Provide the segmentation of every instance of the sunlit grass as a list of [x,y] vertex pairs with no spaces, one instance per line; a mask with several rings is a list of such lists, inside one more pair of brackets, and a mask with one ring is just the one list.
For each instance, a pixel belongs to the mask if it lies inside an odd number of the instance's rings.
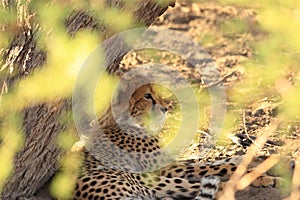
[[212,46],[214,45],[216,40],[217,40],[217,36],[214,34],[204,34],[201,39],[199,43],[206,47]]
[[236,18],[237,19],[234,19],[226,21],[225,22],[221,24],[221,29],[223,33],[245,33],[247,31],[247,27],[245,23],[240,19]]

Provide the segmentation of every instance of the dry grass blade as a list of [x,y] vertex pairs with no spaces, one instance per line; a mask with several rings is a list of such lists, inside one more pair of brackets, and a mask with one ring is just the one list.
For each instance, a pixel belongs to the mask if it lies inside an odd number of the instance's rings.
[[235,71],[232,71],[234,72],[231,72],[225,75],[218,80],[218,81],[210,83],[210,84],[205,85],[202,87],[200,88],[202,89],[209,88],[217,85],[223,82],[228,78],[232,76],[237,74],[239,72]]
[[240,180],[237,185],[237,190],[242,190],[246,188],[248,186],[260,176],[275,165],[279,161],[279,157],[276,155],[271,155],[271,156],[259,165],[252,171],[249,173],[244,175]]
[[242,178],[245,173],[247,169],[247,167],[251,162],[260,146],[263,146],[267,140],[269,135],[270,135],[276,130],[280,123],[280,119],[277,119],[270,123],[268,127],[261,129],[260,133],[257,135],[261,135],[255,140],[255,144],[253,143],[249,148],[244,158],[239,166],[226,185],[223,195],[220,198],[220,200],[234,199],[234,194],[236,193],[234,192],[238,190],[238,185],[245,185],[241,183]]

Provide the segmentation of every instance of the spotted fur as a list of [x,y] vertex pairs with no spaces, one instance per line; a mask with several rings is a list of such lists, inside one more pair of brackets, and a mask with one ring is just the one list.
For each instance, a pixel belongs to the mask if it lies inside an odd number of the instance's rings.
[[[239,157],[220,161],[212,163],[197,163],[181,161],[173,161],[167,153],[163,151],[158,137],[149,134],[141,122],[142,116],[147,114],[151,111],[164,115],[167,109],[167,104],[156,94],[151,85],[147,84],[136,91],[132,96],[129,103],[130,114],[136,121],[127,120],[123,118],[125,116],[117,116],[118,120],[114,120],[111,109],[95,124],[91,128],[89,137],[91,138],[83,149],[84,159],[83,165],[79,175],[74,193],[74,199],[124,199],[128,200],[133,199],[162,199],[166,200],[171,199],[188,199],[209,200],[214,199],[219,188],[219,182],[228,180],[231,174],[236,170],[241,158]],[[267,186],[273,184],[269,178],[270,182],[260,182]]]

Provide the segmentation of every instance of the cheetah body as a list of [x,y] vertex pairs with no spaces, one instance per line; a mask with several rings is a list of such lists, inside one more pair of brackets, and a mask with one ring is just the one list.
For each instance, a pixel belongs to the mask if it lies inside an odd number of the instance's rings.
[[[228,159],[214,163],[198,163],[182,161],[173,161],[171,157],[163,150],[158,137],[148,133],[147,129],[135,122],[130,122],[124,119],[124,123],[113,121],[110,108],[107,115],[99,119],[91,129],[91,141],[87,143],[83,151],[84,157],[84,163],[76,184],[76,188],[74,192],[74,199],[166,199],[214,199],[219,186],[219,180],[224,181],[228,180],[231,174],[236,170],[241,158]],[[151,85],[146,85],[136,91],[131,97],[129,112],[135,119],[146,114],[150,111],[161,112],[163,115],[167,109],[166,103],[160,99],[153,89]]]

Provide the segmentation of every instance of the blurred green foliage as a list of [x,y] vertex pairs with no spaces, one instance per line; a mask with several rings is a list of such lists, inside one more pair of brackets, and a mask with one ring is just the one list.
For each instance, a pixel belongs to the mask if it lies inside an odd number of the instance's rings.
[[[30,21],[30,25],[33,29],[37,47],[47,53],[47,60],[46,65],[32,72],[29,77],[22,79],[13,87],[6,84],[5,79],[9,77],[18,70],[17,64],[8,65],[4,65],[5,60],[1,60],[0,74],[1,80],[0,116],[1,120],[0,133],[0,193],[4,183],[13,171],[13,159],[15,154],[22,148],[23,144],[22,118],[20,112],[29,105],[58,100],[71,97],[75,82],[79,71],[87,57],[97,46],[101,40],[101,36],[95,32],[87,31],[81,31],[71,38],[65,27],[65,21],[70,14],[75,10],[84,10],[88,13],[102,13],[98,20],[103,21],[112,26],[118,27],[122,24],[121,29],[125,29],[130,23],[131,17],[126,13],[117,15],[117,11],[113,9],[106,9],[105,12],[98,12],[103,9],[102,1],[97,3],[84,1],[32,1],[21,1],[17,3],[18,8],[5,9],[1,6],[0,13],[1,30],[0,37],[0,52],[2,56],[10,45],[15,34],[19,31],[21,26],[20,17],[25,14],[20,12],[26,10],[31,18],[24,19],[24,23]],[[76,170],[80,166],[79,159],[74,155],[69,155],[61,160],[62,167],[51,185],[51,191],[55,197],[64,199],[69,198],[73,189],[77,174]],[[68,128],[57,139],[58,145],[68,151],[75,142],[76,129]],[[101,81],[102,93],[100,100],[96,101],[96,109],[102,111],[101,105],[111,97],[112,81],[107,79]],[[71,127],[72,114],[63,113],[60,120],[67,127]],[[118,15],[122,19],[115,19]],[[28,6],[23,9],[24,5]],[[110,18],[114,18],[113,22]]]
[[[299,68],[300,39],[299,35],[300,25],[299,21],[300,17],[300,5],[299,1],[291,0],[285,1],[281,0],[277,1],[270,0],[264,1],[251,1],[229,0],[220,0],[219,2],[227,4],[239,5],[252,8],[256,11],[256,18],[260,27],[266,34],[265,38],[253,42],[255,53],[254,57],[245,63],[247,77],[239,86],[248,93],[247,97],[252,95],[251,99],[260,98],[260,95],[253,95],[256,94],[266,94],[273,89],[282,96],[283,106],[284,108],[281,113],[282,116],[286,121],[288,116],[291,120],[300,114],[300,109],[296,109],[300,107],[300,95],[299,91],[300,87],[299,80]],[[249,98],[240,98],[240,94],[234,99],[239,102],[249,103]],[[289,72],[295,74],[292,79],[281,84]],[[236,25],[236,30],[240,31],[240,23],[232,24],[231,30],[235,30],[234,26]]]
[[[72,96],[71,95],[77,75],[83,62],[103,37],[89,31],[81,31],[71,38],[65,28],[65,19],[75,10],[85,10],[97,19],[116,31],[125,30],[131,26],[133,18],[132,13],[127,11],[121,12],[113,8],[105,8],[102,1],[68,0],[48,1],[19,1],[29,6],[27,10],[31,15],[32,25],[35,31],[35,37],[39,48],[47,52],[47,64],[42,69],[36,70],[27,78],[20,81],[14,88],[8,87],[8,94],[0,94],[4,98],[0,98],[0,118],[4,120],[0,127],[0,193],[5,180],[12,172],[13,157],[19,151],[23,144],[22,122],[19,112],[28,105]],[[244,92],[246,98],[242,98],[240,93],[235,95],[235,101],[245,105],[259,97],[265,95],[270,88],[275,88],[282,95],[283,107],[280,116],[285,119],[293,119],[300,114],[299,54],[300,50],[300,39],[299,35],[300,25],[300,1],[294,0],[270,0],[260,1],[238,0],[219,0],[224,4],[232,4],[250,7],[256,10],[257,18],[262,30],[268,33],[266,37],[254,43],[255,55],[249,62],[245,63],[247,78],[237,86]],[[54,179],[51,190],[55,197],[63,199],[69,197],[74,185],[69,184],[69,180],[75,180],[74,173],[79,165],[80,159],[73,155],[68,155],[62,161],[62,169]],[[0,51],[1,55],[8,48],[18,27],[21,13],[18,13],[18,9],[6,9],[0,7],[0,22],[2,30],[0,34]],[[111,98],[112,80],[103,79],[104,83],[99,83],[104,90],[98,88],[95,96],[96,102],[95,107],[100,114],[105,108],[100,106],[105,104]],[[222,31],[240,33],[248,30],[242,20],[238,19],[222,24]],[[65,149],[69,149],[75,140],[71,132],[75,131],[68,128],[58,139],[58,144]],[[6,61],[2,60],[0,70],[0,78],[8,76],[17,66],[2,67]],[[233,126],[234,114],[229,113],[223,131],[228,132]],[[292,71],[296,74],[292,82],[284,82],[287,71]],[[171,121],[166,123],[177,132],[180,123]],[[213,43],[214,36],[207,35],[206,40],[209,44]],[[137,1],[128,1],[128,8]],[[70,113],[65,115],[63,121],[70,118]],[[171,126],[175,123],[179,123],[178,126]],[[182,115],[179,111],[178,118]],[[171,139],[167,138],[166,143]],[[166,2],[161,0],[159,2]]]
[[[239,103],[244,108],[256,101],[265,98],[274,99],[281,104],[277,118],[281,120],[282,124],[298,120],[300,115],[300,83],[300,68],[299,64],[300,48],[300,39],[299,35],[300,25],[300,2],[295,0],[270,0],[262,1],[220,0],[220,2],[226,5],[238,5],[251,8],[255,10],[257,23],[263,35],[260,39],[252,42],[252,46],[254,50],[254,56],[242,64],[246,68],[245,75],[245,79],[235,86],[238,92],[233,92],[232,96],[235,102]],[[287,181],[290,178],[286,169],[275,169],[279,174],[283,174]],[[241,31],[240,23],[232,23],[231,30]],[[290,184],[283,184],[282,189],[283,193],[290,190]],[[246,16],[241,16],[241,19],[246,21]],[[288,152],[289,156],[293,152]]]
[[13,161],[15,154],[19,151],[23,144],[22,126],[20,117],[14,114],[7,113],[9,114],[6,115],[6,119],[5,123],[2,123],[0,127],[0,193],[2,190],[2,188],[5,181],[8,176],[12,173],[13,167]]

